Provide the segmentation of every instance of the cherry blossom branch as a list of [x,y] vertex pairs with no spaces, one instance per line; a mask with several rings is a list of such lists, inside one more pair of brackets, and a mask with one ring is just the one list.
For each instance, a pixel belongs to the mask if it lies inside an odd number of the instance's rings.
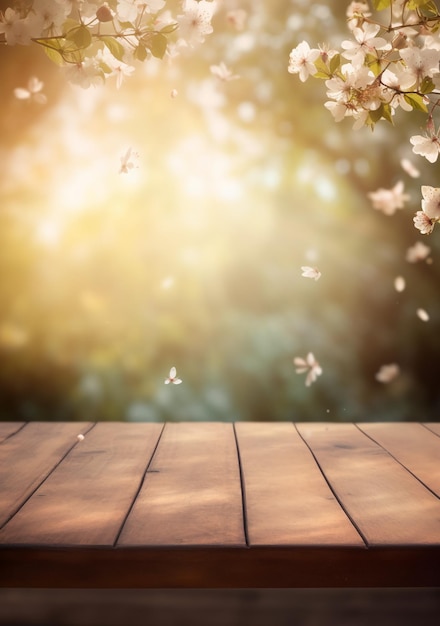
[[[387,27],[373,17],[367,2],[350,2],[347,11],[347,24],[351,34],[350,39],[342,41],[340,50],[325,48],[311,48],[306,41],[300,43],[290,52],[288,70],[291,74],[298,74],[302,83],[311,76],[325,81],[328,99],[324,105],[331,113],[337,123],[346,118],[353,118],[353,130],[368,126],[374,128],[377,123],[383,120],[393,124],[396,111],[400,109],[407,113],[421,111],[427,115],[426,134],[410,137],[413,152],[424,157],[431,163],[437,161],[440,151],[440,130],[436,132],[433,116],[440,107],[439,92],[440,82],[440,14],[436,5],[430,0],[371,0],[377,12],[390,8],[390,21]],[[431,193],[426,186],[422,186],[422,211],[417,212],[413,224],[424,234],[429,234],[440,219],[440,188]],[[401,10],[399,23],[393,22],[396,8]],[[428,202],[427,195],[433,194],[436,199],[438,190],[438,206],[434,200]],[[428,111],[428,105],[433,98],[437,98]],[[387,197],[394,197],[390,189]],[[396,193],[404,193],[399,189]]]

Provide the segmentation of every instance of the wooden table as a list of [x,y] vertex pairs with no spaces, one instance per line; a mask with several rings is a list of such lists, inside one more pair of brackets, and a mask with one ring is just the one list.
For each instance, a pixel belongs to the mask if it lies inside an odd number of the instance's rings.
[[341,587],[371,587],[440,586],[440,424],[400,423],[165,423],[0,423],[0,587],[146,588]]

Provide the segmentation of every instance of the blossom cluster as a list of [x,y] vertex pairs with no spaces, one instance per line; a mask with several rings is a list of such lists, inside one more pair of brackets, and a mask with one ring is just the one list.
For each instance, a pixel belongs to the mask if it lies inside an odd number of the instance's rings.
[[78,0],[71,2],[63,0],[21,0],[0,14],[0,41],[10,46],[36,44],[41,45],[51,60],[63,67],[69,81],[85,88],[105,82],[108,77],[115,77],[117,86],[135,71],[135,62],[142,62],[152,57],[161,58],[177,55],[182,48],[202,43],[213,30],[211,23],[216,7],[216,0],[182,0],[178,15],[173,15],[165,0]]
[[[313,48],[304,40],[290,52],[288,71],[298,75],[303,83],[310,76],[324,80],[328,99],[324,105],[330,112],[337,123],[351,117],[354,130],[367,126],[373,128],[381,119],[392,123],[397,111],[411,112],[415,110],[424,112],[427,117],[425,133],[410,138],[413,152],[424,157],[431,163],[436,162],[440,153],[440,128],[435,128],[434,113],[440,101],[440,11],[432,0],[372,0],[373,11],[366,1],[352,1],[347,8],[347,22],[351,38],[342,41],[339,50],[324,46]],[[431,233],[436,222],[440,220],[440,210],[433,208],[434,200],[440,193],[440,189],[422,187],[423,199],[422,210],[418,211],[414,219],[414,225],[423,234]],[[393,189],[387,190],[382,189],[369,194],[374,207],[389,215],[400,209],[408,198],[403,192],[403,184],[399,181]],[[415,168],[409,170],[407,165],[407,174],[414,176],[419,175]]]

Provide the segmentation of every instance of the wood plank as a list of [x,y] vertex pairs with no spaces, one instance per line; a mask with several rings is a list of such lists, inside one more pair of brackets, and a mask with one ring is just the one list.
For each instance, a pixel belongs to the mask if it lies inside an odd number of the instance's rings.
[[291,423],[248,423],[235,424],[244,482],[248,539],[250,545],[330,545],[365,546],[364,542],[342,509],[331,491],[311,453]]
[[356,424],[359,428],[383,447],[430,489],[440,497],[440,438],[420,424],[416,423],[373,423]]
[[162,424],[132,424],[108,422],[97,424],[53,472],[44,483],[0,532],[0,543],[55,546],[72,545],[84,545],[103,546],[113,545],[139,487],[162,430]]
[[424,426],[430,430],[437,435],[440,436],[440,423],[424,423]]
[[260,547],[162,548],[127,548],[33,549],[13,548],[5,549],[1,551],[0,587],[99,588],[296,588],[319,587],[440,587],[440,546],[406,548],[394,547],[369,549],[334,547],[321,548],[309,547],[304,549],[295,547],[271,548]]
[[0,445],[0,527],[4,524],[17,510],[30,495],[45,479],[68,451],[78,443],[77,435],[91,428],[91,424],[75,422],[30,422],[14,436],[7,439]]
[[417,545],[440,545],[440,500],[388,454],[352,424],[301,423],[297,425],[298,430],[311,448],[326,477],[343,506],[359,529],[370,546]]
[[241,489],[239,469],[235,438],[232,424],[222,423],[181,423],[167,423],[141,490],[121,534],[118,544],[122,546],[212,545],[221,546],[245,544],[243,522]]
[[20,430],[25,424],[24,422],[0,422],[0,443]]

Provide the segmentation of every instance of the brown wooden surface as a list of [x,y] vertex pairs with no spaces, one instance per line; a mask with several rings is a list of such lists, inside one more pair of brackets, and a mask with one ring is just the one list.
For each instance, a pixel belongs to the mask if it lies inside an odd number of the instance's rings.
[[23,422],[0,422],[0,443],[11,435],[15,433],[22,428],[26,424]]
[[440,423],[425,423],[424,426],[439,436],[440,436]]
[[121,534],[118,544],[123,546],[216,545],[245,545],[240,478],[235,439],[232,424],[212,423],[166,423],[161,441],[142,488]]
[[361,423],[357,426],[393,456],[398,461],[438,496],[440,497],[440,437],[420,424],[412,423]]
[[73,550],[9,549],[1,553],[0,586],[15,587],[108,588],[211,588],[362,587],[440,587],[440,575],[438,565],[440,558],[440,546],[428,548],[420,547],[413,549],[396,548],[358,549],[347,549],[340,547],[315,548],[309,547],[300,549],[292,547],[266,548],[213,547],[209,548],[137,548],[95,549],[85,548]]
[[32,493],[47,477],[54,468],[61,460],[77,443],[77,435],[91,428],[91,424],[78,423],[42,423],[32,422],[4,441],[0,446],[0,527],[9,519]]
[[338,424],[314,423],[297,425],[298,430],[310,447],[331,486],[347,513],[362,533],[369,546],[416,545],[440,544],[440,500],[425,487],[382,448],[367,437],[354,424]]
[[[440,498],[436,495],[439,463],[436,424],[222,423],[151,424],[107,423],[30,423],[9,433],[0,445],[0,586],[21,587],[296,587],[440,586]],[[86,434],[83,442],[76,439],[79,433]]]
[[339,545],[364,547],[364,542],[338,503],[310,452],[291,423],[237,423],[235,427],[241,460],[247,515],[249,545]]
[[125,424],[108,422],[97,424],[53,472],[33,496],[0,532],[0,543],[61,546],[70,545],[113,545],[127,513],[135,497],[163,427],[158,424],[133,424],[128,430]]

